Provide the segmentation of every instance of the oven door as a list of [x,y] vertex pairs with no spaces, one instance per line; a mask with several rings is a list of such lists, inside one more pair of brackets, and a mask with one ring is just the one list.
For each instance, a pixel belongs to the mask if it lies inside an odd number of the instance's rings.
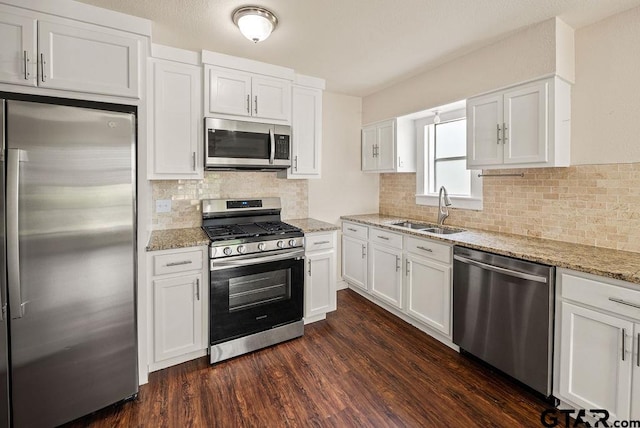
[[205,121],[206,136],[205,153],[206,158],[205,167],[211,169],[251,168],[272,169],[282,169],[290,166],[290,138],[287,126],[277,126],[270,124],[208,118]]
[[265,256],[243,256],[226,259],[215,259],[211,261],[210,282],[210,344],[212,345],[265,330],[302,319],[303,315],[304,283],[304,250]]

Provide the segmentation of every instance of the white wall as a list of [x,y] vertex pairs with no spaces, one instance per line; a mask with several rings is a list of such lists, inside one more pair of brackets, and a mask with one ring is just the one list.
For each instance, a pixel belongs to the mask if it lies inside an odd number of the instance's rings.
[[571,164],[595,164],[640,162],[640,8],[634,8],[575,31],[576,59],[576,80],[572,92],[572,141]]

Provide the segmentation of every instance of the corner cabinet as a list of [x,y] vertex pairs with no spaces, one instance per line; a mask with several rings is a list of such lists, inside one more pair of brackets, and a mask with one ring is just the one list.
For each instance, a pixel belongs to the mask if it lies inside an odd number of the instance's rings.
[[330,232],[305,233],[305,256],[306,260],[305,291],[304,320],[305,324],[327,318],[326,313],[336,310],[337,301],[336,278],[336,231]]
[[362,172],[416,172],[416,149],[415,128],[412,121],[401,118],[397,118],[368,125],[362,128]]
[[610,414],[611,420],[640,420],[640,307],[640,286],[583,273],[557,269],[557,291],[555,339],[557,376],[555,376],[554,395],[565,403],[575,408],[594,409],[606,409]]
[[140,62],[142,58],[141,38],[132,34],[95,25],[83,23],[64,24],[46,20],[32,18],[29,11],[25,11],[25,16],[0,12],[0,82],[45,88],[133,98],[140,98],[139,78]]
[[206,354],[208,340],[208,288],[206,280],[208,276],[205,267],[207,247],[194,247],[190,248],[152,252],[148,255],[149,265],[153,270],[150,286],[153,325],[149,349],[152,360],[149,367],[150,371],[158,370],[193,359]]
[[500,91],[467,99],[467,169],[531,168],[536,167],[561,167],[570,165],[570,121],[571,117],[570,98],[570,84],[557,77],[554,77],[517,86]]
[[[201,90],[202,68],[197,65],[197,53],[153,45],[153,51],[163,57],[149,59],[148,76],[149,93],[148,101],[151,114],[149,122],[149,135],[152,142],[149,146],[149,179],[199,179],[203,177],[202,143],[203,135],[203,123],[201,111]],[[166,58],[176,58],[170,61]]]

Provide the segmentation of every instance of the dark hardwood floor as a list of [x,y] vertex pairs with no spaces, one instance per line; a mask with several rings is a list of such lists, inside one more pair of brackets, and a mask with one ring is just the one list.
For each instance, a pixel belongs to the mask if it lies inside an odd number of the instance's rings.
[[550,405],[514,382],[493,372],[480,363],[457,353],[349,290],[338,292],[338,310],[328,315],[327,320],[306,326],[304,337],[211,366],[203,358],[151,374],[147,385],[142,386],[137,400],[106,409],[70,423],[67,427],[293,427],[523,427],[541,427],[540,413]]

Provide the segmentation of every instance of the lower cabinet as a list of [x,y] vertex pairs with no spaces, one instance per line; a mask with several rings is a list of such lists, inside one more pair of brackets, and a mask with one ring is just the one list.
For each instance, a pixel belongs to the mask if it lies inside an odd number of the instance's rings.
[[313,322],[325,318],[327,313],[336,310],[336,253],[335,249],[336,243],[336,232],[322,232],[305,234],[305,252],[306,262],[304,319],[305,323]]
[[610,414],[610,420],[640,420],[640,309],[634,305],[640,304],[640,290],[634,285],[558,268],[556,319],[556,382],[553,395],[574,408],[591,409],[606,409]]
[[[402,236],[377,229],[372,229],[371,240],[369,247],[368,270],[369,288],[371,293],[382,300],[396,308],[401,309],[403,304],[402,261]],[[377,241],[385,241],[384,245]]]
[[149,347],[151,358],[149,366],[151,372],[205,355],[208,342],[208,291],[206,270],[206,247],[198,247],[154,252],[149,255],[150,261],[149,266],[153,266],[153,274],[150,284],[150,291],[152,310],[152,330]]
[[[359,288],[362,290],[367,291],[367,241],[351,236],[346,235],[343,226],[342,249],[342,277],[351,285]],[[365,234],[367,228],[365,226]]]

